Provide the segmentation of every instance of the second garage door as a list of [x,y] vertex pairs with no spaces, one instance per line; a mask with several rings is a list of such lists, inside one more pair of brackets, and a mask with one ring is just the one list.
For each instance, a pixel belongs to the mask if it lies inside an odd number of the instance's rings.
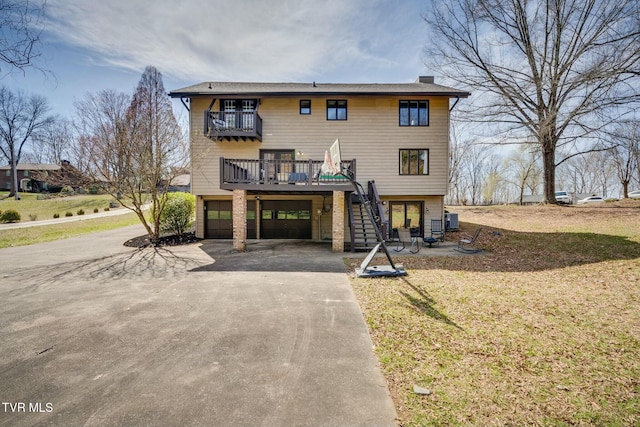
[[312,239],[312,219],[311,214],[312,202],[309,200],[266,200],[261,203],[262,207],[261,212],[261,237],[265,239]]

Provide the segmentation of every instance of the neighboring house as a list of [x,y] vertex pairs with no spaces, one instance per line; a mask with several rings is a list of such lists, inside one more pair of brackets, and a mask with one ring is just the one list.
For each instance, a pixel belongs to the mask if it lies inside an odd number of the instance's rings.
[[416,234],[429,235],[431,219],[442,219],[448,182],[449,127],[450,111],[458,100],[470,96],[467,92],[435,84],[432,77],[421,77],[414,83],[381,84],[251,83],[207,82],[172,91],[170,96],[181,99],[190,114],[191,168],[191,191],[196,197],[196,233],[198,237],[234,240],[234,248],[244,250],[246,239],[299,239],[332,240],[333,251],[342,251],[346,247],[364,249],[372,246],[376,239],[357,201],[352,198],[354,188],[348,180],[320,173],[325,153],[336,139],[340,139],[344,169],[348,168],[365,188],[387,234],[393,229],[409,223]]
[[[18,191],[33,192],[48,191],[48,184],[46,177],[61,170],[61,166],[54,164],[34,164],[28,163],[20,164],[17,165],[18,181]],[[0,190],[10,190],[12,177],[11,174],[11,165],[0,167]]]
[[189,172],[184,174],[181,174],[174,177],[168,190],[170,192],[190,192],[190,176]]
[[[522,199],[522,205],[537,205],[542,203],[544,199],[545,198],[541,195],[524,195]],[[514,203],[519,204],[519,200]]]

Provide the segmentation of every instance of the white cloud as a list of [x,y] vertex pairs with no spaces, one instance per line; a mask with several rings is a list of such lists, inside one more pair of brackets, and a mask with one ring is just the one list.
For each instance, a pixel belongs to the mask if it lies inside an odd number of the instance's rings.
[[46,28],[61,40],[92,52],[92,60],[106,65],[139,71],[147,65],[154,65],[165,74],[186,81],[226,80],[279,81],[324,80],[325,75],[338,76],[343,72],[347,81],[355,81],[354,76],[371,76],[383,82],[381,75],[404,74],[406,69],[413,69],[414,76],[421,72],[420,53],[425,42],[420,31],[420,2],[403,2],[379,0],[251,0],[238,1],[218,0],[184,0],[177,2],[169,0],[104,0],[100,2],[88,2],[84,0],[50,0],[47,5],[50,22]]

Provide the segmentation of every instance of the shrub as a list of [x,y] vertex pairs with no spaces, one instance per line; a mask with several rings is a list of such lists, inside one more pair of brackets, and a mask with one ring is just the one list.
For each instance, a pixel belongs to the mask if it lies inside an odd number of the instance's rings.
[[84,215],[85,213],[86,212],[82,209],[80,209],[77,211],[77,215]]
[[100,187],[97,185],[90,185],[88,188],[89,195],[90,194],[95,195],[100,193]]
[[110,208],[109,207],[105,207],[104,210],[106,212],[110,210]]
[[63,195],[72,195],[75,193],[73,188],[70,186],[64,186],[60,192]]
[[180,235],[185,233],[192,223],[195,210],[195,198],[192,194],[186,193],[171,193],[167,195],[167,200],[163,210],[160,216],[160,227],[162,231],[174,233]]
[[67,211],[65,214],[65,217],[69,217],[73,216],[72,212]]
[[5,211],[0,214],[0,222],[5,223],[11,223],[18,222],[22,219],[21,218],[20,214],[16,211],[11,209]]
[[53,216],[54,219],[60,218],[60,214],[59,213],[55,213]]
[[96,213],[100,212],[99,211],[99,209],[98,208],[94,208],[93,212]]
[[36,221],[37,219],[37,214],[29,214],[29,217],[31,221]]

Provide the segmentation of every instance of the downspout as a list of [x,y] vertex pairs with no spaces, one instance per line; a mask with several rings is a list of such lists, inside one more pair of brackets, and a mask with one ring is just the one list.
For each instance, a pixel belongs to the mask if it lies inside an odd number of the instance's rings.
[[[445,197],[443,195],[442,204],[443,211],[441,215],[442,223],[443,225],[444,223],[444,229],[446,233],[446,217],[444,213],[444,202]],[[460,96],[456,96],[456,100],[449,110],[450,114],[456,106],[460,99]],[[448,142],[447,151],[451,150],[450,149],[450,145]],[[447,196],[449,191],[448,188],[449,187],[447,184]],[[447,167],[447,173],[449,173],[449,167]],[[446,154],[449,155],[449,153]],[[427,210],[428,212],[428,207]]]

